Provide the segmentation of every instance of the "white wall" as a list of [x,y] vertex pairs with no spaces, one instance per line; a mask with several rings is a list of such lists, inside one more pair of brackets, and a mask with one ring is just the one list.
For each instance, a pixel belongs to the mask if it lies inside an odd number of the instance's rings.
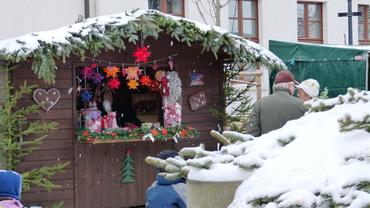
[[66,25],[74,23],[77,19],[79,15],[84,15],[83,0],[11,0],[0,0],[0,40],[17,36],[27,33],[32,32],[45,30],[49,30]]
[[260,43],[268,49],[268,44],[269,40],[297,41],[297,7],[296,0],[286,0],[282,1],[270,0],[259,0],[259,33]]
[[97,16],[106,15],[124,12],[125,10],[140,9],[148,9],[148,0],[90,0],[91,10],[90,8],[91,15],[89,16]]

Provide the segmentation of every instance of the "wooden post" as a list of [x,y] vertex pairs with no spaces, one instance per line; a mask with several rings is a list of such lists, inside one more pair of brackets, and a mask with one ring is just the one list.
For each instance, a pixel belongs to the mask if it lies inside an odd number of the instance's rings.
[[263,73],[262,70],[260,70],[259,64],[257,64],[256,71],[252,72],[248,72],[242,73],[246,76],[252,76],[256,77],[255,81],[256,85],[257,101],[262,98],[262,77]]
[[257,96],[257,100],[261,99],[262,95],[262,72],[259,70],[257,70],[256,80]]

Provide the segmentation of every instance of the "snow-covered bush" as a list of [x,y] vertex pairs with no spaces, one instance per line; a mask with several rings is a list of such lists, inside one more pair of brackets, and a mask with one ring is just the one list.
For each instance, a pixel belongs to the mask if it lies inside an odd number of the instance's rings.
[[[224,144],[220,151],[206,151],[203,146],[181,149],[179,158],[158,162],[164,167],[177,166],[163,175],[170,177],[187,177],[192,180],[215,181],[229,181],[244,180],[236,192],[234,200],[229,207],[234,208],[264,207],[268,208],[287,207],[351,207],[355,208],[370,207],[370,105],[370,92],[348,89],[348,94],[331,99],[310,101],[307,105],[311,107],[308,114],[299,119],[289,122],[282,128],[255,138],[250,136],[231,132],[225,132],[221,135],[213,132],[213,136]],[[153,161],[158,160],[150,157],[146,161],[157,166]]]

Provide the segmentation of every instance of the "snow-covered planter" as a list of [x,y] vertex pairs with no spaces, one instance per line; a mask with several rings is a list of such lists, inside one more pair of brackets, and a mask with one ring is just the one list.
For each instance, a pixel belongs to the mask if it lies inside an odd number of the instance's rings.
[[[233,202],[228,206],[232,208],[266,207],[270,208],[285,207],[345,207],[360,208],[370,207],[370,101],[370,92],[349,89],[347,94],[336,98],[325,100],[316,100],[308,103],[313,109],[303,117],[289,122],[282,128],[256,138],[230,132],[224,132],[224,136],[213,133],[223,144],[231,143],[214,152],[205,151],[202,147],[192,148],[185,148],[180,151],[181,157],[174,159],[181,161],[181,165],[177,167],[178,172],[169,172],[165,175],[169,177],[182,176],[191,179],[199,178],[210,182],[220,178],[232,181],[239,179],[244,181],[237,189]],[[168,161],[161,161],[164,167],[174,162]],[[239,141],[233,143],[228,138]],[[150,163],[152,158],[147,159]],[[188,157],[192,158],[184,160]]]

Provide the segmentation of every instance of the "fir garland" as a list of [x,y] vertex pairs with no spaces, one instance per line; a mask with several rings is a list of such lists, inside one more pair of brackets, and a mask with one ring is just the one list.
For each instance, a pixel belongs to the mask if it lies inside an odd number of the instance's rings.
[[[43,78],[48,83],[53,83],[55,79],[56,64],[54,59],[60,59],[64,62],[69,56],[76,55],[83,61],[87,52],[90,52],[95,58],[103,50],[125,50],[125,40],[134,44],[139,40],[139,34],[143,34],[143,38],[150,37],[158,38],[161,32],[167,34],[181,43],[186,43],[189,47],[193,44],[200,43],[204,51],[212,51],[216,57],[219,52],[223,52],[231,56],[235,63],[244,63],[249,66],[258,64],[262,64],[272,69],[280,69],[285,68],[284,64],[271,56],[261,53],[265,49],[252,45],[254,44],[238,36],[227,33],[218,32],[213,28],[209,30],[202,30],[193,22],[179,18],[176,19],[155,10],[149,10],[137,17],[136,11],[130,12],[126,12],[126,17],[136,17],[135,19],[120,25],[112,19],[112,22],[105,24],[92,24],[88,25],[88,32],[81,31],[72,33],[68,32],[72,35],[63,43],[57,42],[44,42],[39,39],[40,47],[36,49],[29,49],[24,47],[17,51],[6,51],[6,49],[0,50],[0,60],[4,60],[9,63],[17,63],[32,58],[32,69],[39,78]],[[17,43],[26,46],[25,42],[17,40]]]
[[97,140],[120,140],[127,141],[144,139],[142,140],[150,139],[153,141],[164,141],[182,139],[186,138],[191,139],[198,138],[200,134],[199,131],[191,127],[175,126],[177,127],[171,127],[153,128],[147,129],[149,128],[138,128],[131,130],[116,129],[106,130],[102,132],[98,133],[99,132],[93,132],[87,129],[81,129],[76,132],[77,140],[82,143],[93,143]]

